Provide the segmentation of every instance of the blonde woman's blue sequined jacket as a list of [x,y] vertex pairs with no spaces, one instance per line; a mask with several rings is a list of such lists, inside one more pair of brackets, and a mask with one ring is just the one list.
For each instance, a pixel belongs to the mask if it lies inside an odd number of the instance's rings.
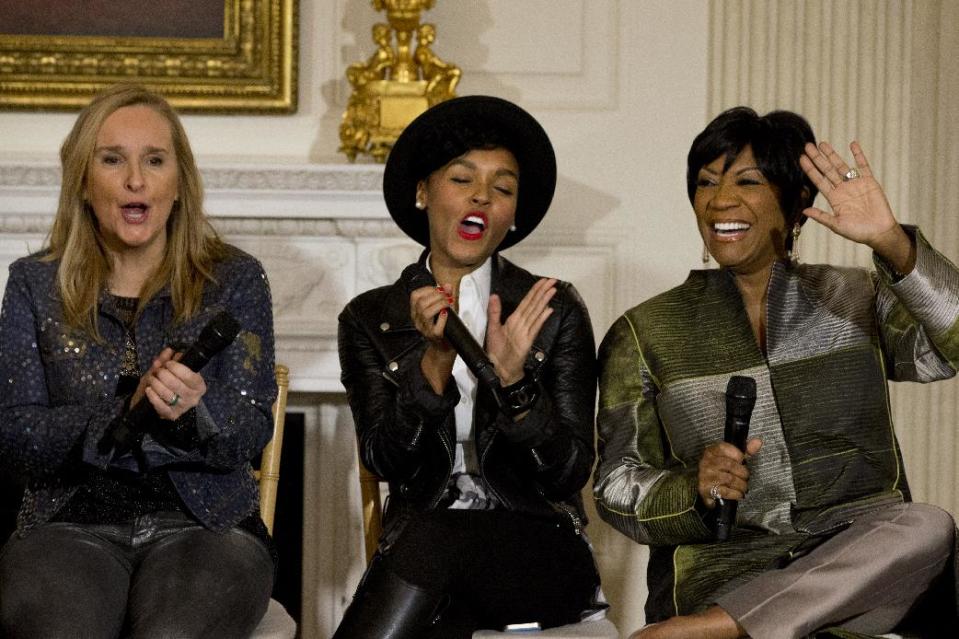
[[[44,261],[35,255],[12,263],[0,315],[0,457],[8,468],[27,477],[27,487],[17,526],[21,533],[50,519],[73,495],[78,487],[70,481],[71,470],[83,463],[106,469],[111,459],[97,450],[97,444],[112,421],[122,413],[126,398],[115,396],[126,341],[124,327],[111,296],[102,295],[97,323],[103,339],[100,343],[65,324],[55,282],[58,262]],[[271,405],[276,396],[271,302],[268,283],[260,263],[235,248],[229,257],[215,267],[216,284],[206,284],[200,309],[188,322],[174,324],[170,296],[166,289],[148,302],[134,328],[140,371],[147,371],[153,358],[167,345],[180,349],[192,344],[207,321],[226,308],[242,326],[236,340],[201,370],[208,388],[195,412],[200,446],[188,451],[173,449],[154,457],[165,469],[188,511],[205,526],[215,530],[228,528],[256,510],[258,502],[257,487],[252,477],[249,462],[271,438]]]
[[[600,349],[599,463],[595,476],[595,493],[601,517],[640,543],[650,545],[648,622],[697,610],[762,571],[781,564],[846,525],[859,514],[910,498],[890,413],[887,380],[927,382],[954,376],[959,362],[959,272],[915,231],[907,229],[917,239],[916,269],[899,281],[876,259],[878,273],[861,269],[775,263],[767,291],[767,356],[757,346],[732,274],[724,270],[693,271],[683,284],[626,312],[610,329]],[[751,462],[750,491],[738,510],[738,528],[729,543],[714,543],[708,513],[698,500],[696,486],[698,462],[706,445],[723,440],[725,388],[731,375],[748,375],[756,379],[758,390],[749,435],[764,439],[763,449]]]

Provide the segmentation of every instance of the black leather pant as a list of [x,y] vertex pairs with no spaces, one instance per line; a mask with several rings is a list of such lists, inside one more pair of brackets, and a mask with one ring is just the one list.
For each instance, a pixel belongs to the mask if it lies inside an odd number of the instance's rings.
[[111,639],[121,637],[232,639],[249,636],[267,608],[273,583],[273,563],[265,544],[243,529],[234,528],[224,533],[211,532],[180,513],[157,513],[138,518],[132,525],[87,525],[53,522],[32,530],[23,538],[13,536],[0,553],[0,635],[7,638],[56,638]]
[[561,516],[547,518],[506,511],[437,510],[413,517],[389,551],[376,556],[333,639],[468,639],[474,630],[484,628],[500,629],[511,623],[538,622],[545,628],[578,621],[582,612],[593,608],[599,579],[589,547],[581,537],[575,535],[569,521]]

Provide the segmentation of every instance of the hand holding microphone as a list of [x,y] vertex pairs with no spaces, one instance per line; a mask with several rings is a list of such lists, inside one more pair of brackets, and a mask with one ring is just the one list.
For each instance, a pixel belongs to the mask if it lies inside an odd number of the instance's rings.
[[130,408],[107,432],[98,444],[102,454],[113,448],[120,453],[132,448],[144,432],[148,431],[157,417],[169,420],[174,420],[197,404],[206,390],[205,380],[196,373],[205,366],[211,358],[232,343],[241,327],[228,311],[221,311],[205,325],[195,343],[176,358],[171,348],[164,349],[154,362],[149,372],[142,377],[137,390],[131,398]]
[[197,405],[206,391],[205,381],[201,375],[182,363],[182,353],[178,353],[168,346],[155,358],[149,371],[141,379],[136,392],[131,398],[131,406],[150,406],[159,418],[172,421]]
[[402,276],[410,295],[411,314],[415,327],[432,343],[420,364],[424,375],[437,394],[442,394],[450,377],[455,358],[458,354],[476,378],[490,388],[501,410],[514,419],[520,419],[536,401],[539,385],[524,371],[525,360],[536,336],[554,310],[548,304],[555,294],[556,279],[541,279],[534,284],[507,319],[505,323],[501,323],[502,303],[498,295],[491,294],[488,303],[486,342],[490,350],[489,355],[462,322],[452,307],[452,291],[437,286],[431,273],[421,263],[407,266]]
[[[441,351],[445,359],[438,363],[448,380],[456,354],[460,355],[466,365],[478,379],[495,389],[500,386],[500,381],[488,356],[456,314],[451,305],[452,292],[437,288],[432,274],[421,264],[414,264],[407,267],[402,278],[408,282],[414,323],[420,332],[425,334],[437,350]],[[452,353],[445,352],[444,339],[452,349]],[[434,389],[437,390],[435,380],[431,379]]]
[[755,455],[763,445],[760,439],[747,439],[749,422],[755,401],[755,381],[750,377],[735,376],[729,380],[726,393],[726,420],[724,441],[707,447],[699,463],[698,485],[699,495],[710,509],[718,505],[716,538],[721,541],[727,539],[730,531],[734,525],[738,501],[744,497],[748,488],[749,471],[744,462],[748,455]]

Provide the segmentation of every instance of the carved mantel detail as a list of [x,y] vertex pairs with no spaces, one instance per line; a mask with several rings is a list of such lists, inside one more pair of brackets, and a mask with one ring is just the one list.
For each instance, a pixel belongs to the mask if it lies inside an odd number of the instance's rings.
[[[389,217],[381,194],[382,164],[247,164],[207,163],[201,165],[206,193],[205,205],[214,225],[228,241],[261,259],[271,282],[278,359],[291,368],[291,388],[298,392],[341,393],[336,347],[337,317],[344,305],[359,292],[392,282],[405,265],[417,258],[422,248],[400,232]],[[60,173],[56,160],[16,161],[0,159],[0,287],[5,286],[8,263],[41,247],[57,207]],[[578,228],[571,231],[542,229],[508,254],[533,272],[554,273],[575,283],[587,299],[595,325],[605,328],[612,319],[611,301],[615,284],[613,268],[616,238],[584,240]]]

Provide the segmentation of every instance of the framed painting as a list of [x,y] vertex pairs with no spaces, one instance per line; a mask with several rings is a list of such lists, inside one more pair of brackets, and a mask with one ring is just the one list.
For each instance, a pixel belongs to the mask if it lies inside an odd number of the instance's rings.
[[178,110],[189,112],[251,113],[291,113],[297,109],[297,22],[298,0],[36,0],[0,0],[0,109],[35,110],[68,110],[82,108],[99,89],[119,81],[138,82],[164,95]]

